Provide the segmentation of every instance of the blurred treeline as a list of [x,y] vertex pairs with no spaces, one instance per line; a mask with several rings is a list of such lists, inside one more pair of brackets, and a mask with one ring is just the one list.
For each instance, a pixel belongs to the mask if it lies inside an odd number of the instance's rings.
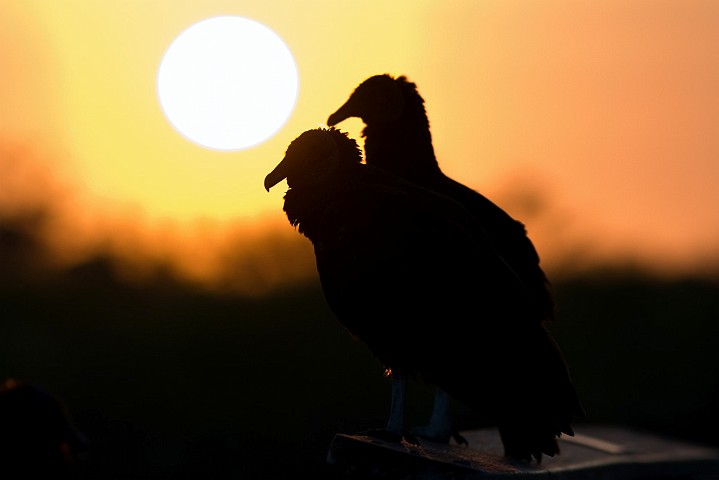
[[[291,471],[317,478],[330,473],[324,459],[334,432],[351,433],[384,424],[389,406],[389,383],[379,363],[333,319],[315,280],[262,297],[205,291],[161,273],[143,282],[127,282],[117,273],[113,259],[99,255],[67,268],[46,268],[43,250],[27,220],[16,221],[0,223],[0,380],[10,376],[42,385],[64,402],[77,428],[87,436],[90,447],[78,469],[79,478],[127,479],[140,478],[288,478]],[[558,302],[558,323],[550,326],[566,356],[588,414],[587,423],[619,423],[719,446],[715,429],[719,422],[719,284],[705,278],[656,279],[637,271],[616,269],[553,280]],[[416,384],[410,393],[410,423],[425,422],[431,403],[431,391]],[[458,406],[457,414],[462,430],[482,426],[482,418]],[[470,381],[482,382],[481,370]],[[527,375],[541,374],[528,366]]]

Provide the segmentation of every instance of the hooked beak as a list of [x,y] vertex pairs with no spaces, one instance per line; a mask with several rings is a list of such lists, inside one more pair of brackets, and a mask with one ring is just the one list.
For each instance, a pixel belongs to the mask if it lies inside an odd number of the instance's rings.
[[343,105],[335,112],[328,117],[327,124],[329,126],[334,126],[340,122],[348,118],[355,116],[352,112],[350,106],[350,102],[349,100]]
[[286,157],[264,178],[264,187],[269,193],[269,190],[283,180],[288,177]]

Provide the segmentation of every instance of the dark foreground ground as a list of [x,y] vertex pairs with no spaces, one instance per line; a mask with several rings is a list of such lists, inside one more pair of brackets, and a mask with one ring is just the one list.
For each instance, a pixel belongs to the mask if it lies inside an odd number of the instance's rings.
[[[332,474],[324,459],[334,433],[352,433],[385,424],[390,388],[380,365],[337,324],[327,308],[316,283],[261,299],[205,294],[167,280],[144,286],[130,286],[116,280],[107,262],[94,261],[78,268],[38,280],[6,273],[0,284],[0,379],[14,377],[38,383],[64,401],[77,427],[89,439],[89,448],[76,473],[81,479],[290,478],[300,471],[312,478],[329,478]],[[717,446],[719,422],[719,285],[705,280],[659,281],[637,275],[614,273],[557,282],[559,321],[552,329],[567,358],[592,423],[621,423]],[[411,393],[410,423],[425,422],[432,393],[416,385]],[[481,419],[458,406],[457,416],[461,429],[482,427]]]

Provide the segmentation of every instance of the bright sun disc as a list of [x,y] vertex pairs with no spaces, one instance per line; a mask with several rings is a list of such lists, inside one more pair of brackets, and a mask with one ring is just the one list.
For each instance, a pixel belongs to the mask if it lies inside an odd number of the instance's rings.
[[298,74],[292,54],[284,43],[272,30],[257,22],[238,16],[224,16],[206,19],[191,26],[180,34],[168,48],[160,63],[157,80],[158,97],[163,110],[172,125],[187,138],[204,147],[222,150],[240,150],[256,145],[271,137],[286,122],[294,107],[298,90]]

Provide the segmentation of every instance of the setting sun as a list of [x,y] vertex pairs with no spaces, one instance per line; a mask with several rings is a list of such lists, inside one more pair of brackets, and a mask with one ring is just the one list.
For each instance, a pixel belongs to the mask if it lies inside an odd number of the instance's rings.
[[[522,10],[497,0],[453,2],[451,8],[435,2],[319,2],[237,2],[232,0],[111,2],[25,0],[0,2],[0,41],[13,47],[0,52],[5,74],[0,91],[0,218],[45,206],[48,220],[44,233],[61,259],[81,259],[91,246],[144,266],[157,257],[194,277],[228,283],[222,267],[233,264],[228,256],[253,267],[231,267],[233,271],[265,272],[267,285],[289,276],[286,262],[293,261],[299,270],[312,272],[313,262],[295,259],[283,245],[271,253],[257,247],[289,238],[304,247],[285,222],[281,188],[267,194],[261,181],[300,133],[324,123],[360,82],[374,74],[408,75],[423,96],[439,165],[446,174],[488,197],[524,223],[550,273],[626,261],[658,272],[715,271],[719,261],[719,191],[716,187],[719,61],[711,46],[718,42],[719,1],[659,2],[645,15],[634,2],[538,2]],[[363,147],[363,121],[350,118],[339,126]],[[248,274],[241,287],[257,291],[263,282]],[[278,251],[289,258],[282,264],[276,260]]]
[[[357,294],[350,318],[365,321],[368,304],[377,303],[381,319],[399,316],[410,327],[435,320],[446,324],[453,310],[489,333],[511,329],[503,320],[488,323],[477,288],[506,298],[532,300],[524,307],[503,302],[507,315],[523,315],[541,300],[546,323],[535,315],[532,329],[546,328],[562,349],[586,413],[573,443],[561,439],[562,454],[536,465],[500,458],[503,431],[484,431],[502,412],[475,412],[447,394],[434,411],[431,382],[407,382],[407,431],[443,434],[467,475],[485,464],[518,474],[581,473],[573,461],[588,454],[626,472],[692,473],[704,479],[719,469],[719,439],[710,426],[719,423],[719,154],[719,0],[456,0],[450,1],[0,0],[0,323],[0,418],[18,419],[15,429],[0,428],[2,480],[17,463],[27,478],[288,478],[301,475],[321,480],[378,470],[360,459],[351,466],[336,448],[366,445],[352,435],[382,428],[387,416],[392,387],[372,351],[338,322],[333,298]],[[302,192],[283,179],[267,192],[266,179],[306,131],[329,128],[334,116],[368,78],[387,75],[414,83],[418,98],[380,90],[335,126],[343,159],[363,171]],[[502,221],[513,234],[479,221],[449,197],[430,197],[443,186],[454,186]],[[373,170],[379,156],[403,174],[424,162],[429,179],[416,188]],[[493,363],[456,388],[484,396],[497,370]],[[418,465],[415,457],[396,451],[382,463],[384,473]],[[504,338],[497,362],[514,362],[528,343]],[[460,470],[430,458],[411,473],[449,475]],[[615,456],[585,446],[604,437],[629,449]],[[520,279],[533,270],[545,294],[529,299]],[[530,267],[507,269],[515,245],[525,245]],[[291,223],[297,210],[333,210],[303,225]],[[67,468],[52,474],[28,472],[52,457]],[[483,333],[457,347],[472,352],[488,347]],[[384,300],[400,290],[408,300],[388,313]],[[562,379],[540,385],[527,384],[521,394],[566,384],[566,371]],[[325,242],[316,249],[305,235],[316,225]],[[511,430],[537,416],[516,410]],[[464,277],[498,273],[471,289]],[[525,375],[507,379],[515,387],[539,369],[530,365]],[[350,289],[333,280],[351,274],[357,265]],[[43,388],[19,391],[6,387],[23,382]],[[404,351],[420,337],[408,327]],[[324,272],[328,264],[338,270],[329,283]],[[438,295],[448,301],[426,307]],[[303,203],[285,209],[287,198]],[[408,272],[424,275],[421,286]],[[677,446],[663,435],[678,434]],[[311,174],[301,166],[291,174]]]
[[207,19],[193,25],[181,33],[172,43],[163,57],[159,67],[157,83],[158,96],[164,112],[174,127],[192,141],[205,147],[223,150],[240,150],[256,145],[273,135],[285,122],[294,108],[298,90],[298,74],[292,54],[284,43],[272,30],[257,22],[238,16],[222,16]]

